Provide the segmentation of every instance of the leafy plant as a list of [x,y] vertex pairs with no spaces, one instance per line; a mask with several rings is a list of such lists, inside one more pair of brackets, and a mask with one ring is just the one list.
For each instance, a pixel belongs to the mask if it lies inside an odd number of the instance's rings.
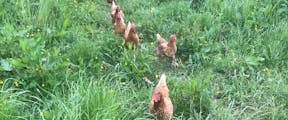
[[210,113],[211,115],[212,103],[212,95],[213,97],[211,86],[210,88],[211,77],[208,76],[204,77],[199,76],[197,77],[184,79],[184,81],[178,83],[175,88],[173,88],[172,92],[171,97],[174,98],[173,102],[175,107],[175,111],[177,111],[175,114],[179,116],[182,115],[188,117],[186,118],[193,117],[195,113],[203,117],[201,118],[206,118]]

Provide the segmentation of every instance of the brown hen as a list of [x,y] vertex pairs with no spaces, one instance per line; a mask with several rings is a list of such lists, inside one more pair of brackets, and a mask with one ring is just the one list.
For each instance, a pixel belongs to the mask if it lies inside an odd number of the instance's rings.
[[114,24],[116,20],[116,19],[117,16],[116,16],[119,12],[121,16],[123,18],[124,18],[124,14],[120,8],[120,5],[116,5],[113,1],[111,8],[111,12],[112,24]]
[[169,96],[169,92],[168,88],[166,84],[166,75],[164,74],[162,74],[160,80],[155,89],[153,93],[152,98],[149,105],[149,111],[153,116],[157,118],[157,120],[167,120],[171,119],[173,112],[173,105],[171,101]]
[[136,25],[132,22],[133,23],[129,22],[127,26],[127,28],[124,35],[124,45],[128,45],[126,44],[131,43],[134,45],[134,48],[138,48],[139,40],[139,38],[137,34]]
[[169,59],[173,61],[172,62],[173,66],[176,68],[178,67],[178,63],[176,61],[175,55],[177,51],[176,40],[176,35],[175,33],[171,35],[170,38],[169,42],[168,42],[158,34],[157,35],[156,34],[158,43],[157,54],[158,58],[161,58],[165,56],[169,58]]
[[116,15],[116,22],[114,24],[114,33],[116,34],[120,34],[120,35],[124,34],[126,27],[126,25],[124,21],[123,17],[121,17],[121,16],[118,12]]

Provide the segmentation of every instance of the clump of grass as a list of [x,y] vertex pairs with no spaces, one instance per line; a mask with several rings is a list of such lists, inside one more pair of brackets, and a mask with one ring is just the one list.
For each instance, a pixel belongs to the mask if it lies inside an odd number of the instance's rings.
[[23,112],[29,112],[30,107],[29,104],[31,103],[29,99],[25,99],[31,94],[29,92],[24,90],[18,89],[12,84],[14,83],[8,82],[12,80],[10,79],[9,79],[2,81],[1,79],[0,100],[0,111],[1,119],[5,120],[16,119],[24,119],[29,117],[30,115]]
[[92,78],[88,79],[83,77],[84,73],[78,73],[80,74],[78,82],[71,82],[67,83],[67,86],[62,86],[63,90],[60,94],[58,91],[55,95],[47,91],[48,93],[49,99],[38,99],[37,105],[34,106],[34,110],[35,108],[39,114],[34,113],[33,118],[52,119],[81,119],[119,119],[117,118],[129,119],[136,118],[141,116],[146,117],[141,114],[147,112],[146,118],[148,116],[147,109],[143,106],[148,103],[135,101],[138,99],[143,99],[142,95],[137,95],[129,86],[130,84],[133,85],[132,83],[128,83],[118,82],[112,84],[108,84],[104,81],[111,81],[111,76],[109,76],[98,78]]

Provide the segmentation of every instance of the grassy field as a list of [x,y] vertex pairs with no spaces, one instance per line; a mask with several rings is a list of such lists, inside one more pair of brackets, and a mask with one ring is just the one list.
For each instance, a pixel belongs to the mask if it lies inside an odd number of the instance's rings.
[[[125,22],[131,21],[135,22],[140,40],[140,47],[137,51],[122,47],[122,38],[114,35],[109,13],[111,6],[104,0],[0,0],[0,120],[69,120],[136,119],[140,120],[153,119],[148,111],[148,106],[154,87],[162,73],[166,73],[170,96],[174,105],[174,112],[173,119],[194,119],[198,120],[205,119],[226,119],[230,120],[241,119],[262,119],[283,120],[288,119],[288,12],[288,0],[155,0],[118,0],[125,15]],[[174,32],[176,32],[178,50],[176,55],[179,65],[179,69],[174,69],[168,60],[157,60],[156,53],[157,44],[156,37],[157,32],[167,39]]]

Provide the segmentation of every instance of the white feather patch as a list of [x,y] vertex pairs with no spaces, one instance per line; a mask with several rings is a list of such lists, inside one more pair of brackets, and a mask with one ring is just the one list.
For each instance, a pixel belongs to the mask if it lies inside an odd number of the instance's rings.
[[126,39],[128,36],[129,32],[131,28],[131,22],[129,20],[126,31],[125,32],[124,38]]

